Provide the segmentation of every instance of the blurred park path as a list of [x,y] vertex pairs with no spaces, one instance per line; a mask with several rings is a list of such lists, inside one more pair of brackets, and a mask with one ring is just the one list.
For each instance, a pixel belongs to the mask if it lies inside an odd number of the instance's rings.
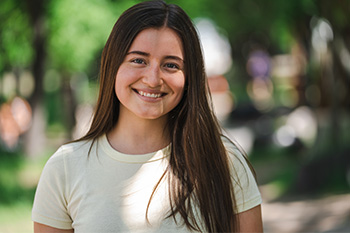
[[337,195],[316,199],[302,199],[290,201],[280,201],[263,203],[262,208],[263,213],[264,229],[266,233],[286,233],[309,232],[350,232],[350,194],[345,194],[343,195]]
[[[291,161],[281,154],[281,158],[270,159],[265,161],[261,160],[253,164],[256,172],[260,190],[263,198],[262,210],[265,233],[287,233],[332,232],[342,233],[345,232],[350,233],[350,194],[317,196],[298,196],[293,192],[293,183],[289,183],[288,188],[281,192],[280,182],[274,182],[274,180],[279,179],[283,181],[280,176],[284,176],[283,171],[288,170],[291,165]],[[240,127],[242,128],[226,128],[225,131],[231,139],[236,141],[249,153],[254,140],[253,135],[248,128]],[[298,172],[299,168],[295,170],[292,169],[293,173]]]

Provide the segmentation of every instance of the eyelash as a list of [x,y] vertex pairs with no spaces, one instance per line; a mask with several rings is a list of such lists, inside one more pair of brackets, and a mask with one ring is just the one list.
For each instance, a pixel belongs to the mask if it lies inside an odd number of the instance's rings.
[[130,61],[133,63],[140,64],[145,64],[146,63],[143,59],[137,58]]
[[[174,63],[165,63],[164,66],[165,68],[172,69],[180,69],[179,65],[178,65]],[[136,59],[131,60],[132,63],[141,64],[146,64],[145,60],[140,58],[136,58]]]
[[166,63],[165,66],[166,68],[175,69],[180,69],[180,68],[177,64],[173,63]]

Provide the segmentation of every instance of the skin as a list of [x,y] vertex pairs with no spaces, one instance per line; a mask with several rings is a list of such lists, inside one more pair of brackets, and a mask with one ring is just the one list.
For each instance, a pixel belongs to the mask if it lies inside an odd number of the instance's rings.
[[263,232],[263,227],[261,209],[261,205],[259,205],[257,206],[244,212],[238,214],[240,225],[240,232],[254,232],[258,233],[259,232]]
[[[183,95],[184,85],[185,81],[182,46],[180,39],[174,31],[168,28],[160,29],[147,29],[139,33],[132,44],[124,61],[119,68],[116,78],[116,83],[115,88],[116,94],[121,103],[121,112],[119,118],[130,116],[127,114],[134,114],[142,120],[155,120],[163,117],[179,103]],[[152,97],[144,96],[146,92],[153,95]]]
[[168,113],[179,103],[182,98],[184,90],[185,79],[182,42],[175,32],[169,28],[153,29],[154,28],[141,31],[132,44],[124,61],[121,65],[116,76],[115,91],[117,96],[120,101],[120,111],[117,125],[107,136],[112,147],[121,152],[129,154],[136,154],[152,152],[162,148],[168,145],[170,141],[168,135],[164,134],[166,126]]
[[74,229],[67,230],[55,228],[45,225],[35,222],[34,223],[34,232],[37,233],[74,233]]
[[[107,135],[108,140],[113,148],[123,153],[132,154],[141,154],[151,152],[163,148],[169,144],[169,137],[164,133],[167,121],[167,115],[180,101],[183,95],[185,79],[182,42],[175,32],[168,28],[162,28],[160,29],[147,29],[139,33],[132,44],[126,57],[119,69],[116,77],[115,92],[120,102],[120,113],[117,124],[113,130]],[[238,214],[241,227],[241,232],[263,232],[260,205],[245,212]],[[64,233],[74,232],[74,229],[68,230],[54,228],[49,226],[34,222],[34,232],[37,233],[41,232]]]

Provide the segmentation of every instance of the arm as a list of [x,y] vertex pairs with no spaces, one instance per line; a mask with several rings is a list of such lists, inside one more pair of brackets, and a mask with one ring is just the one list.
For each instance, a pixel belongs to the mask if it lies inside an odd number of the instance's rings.
[[68,230],[55,228],[45,225],[35,222],[34,223],[34,233],[74,233],[74,229],[70,229]]
[[259,205],[257,206],[244,212],[238,214],[238,217],[240,225],[240,232],[263,232],[263,228],[261,210],[261,205]]

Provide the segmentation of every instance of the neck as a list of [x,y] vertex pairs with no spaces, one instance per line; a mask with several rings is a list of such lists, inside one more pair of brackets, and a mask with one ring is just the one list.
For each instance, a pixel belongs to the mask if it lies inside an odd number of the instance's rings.
[[113,130],[107,135],[109,142],[113,148],[120,152],[128,154],[143,154],[153,152],[163,148],[167,146],[170,142],[168,135],[165,129],[167,120],[166,116],[160,119],[153,120],[145,119],[134,119],[129,117],[128,119],[123,118],[119,118],[117,123]]

